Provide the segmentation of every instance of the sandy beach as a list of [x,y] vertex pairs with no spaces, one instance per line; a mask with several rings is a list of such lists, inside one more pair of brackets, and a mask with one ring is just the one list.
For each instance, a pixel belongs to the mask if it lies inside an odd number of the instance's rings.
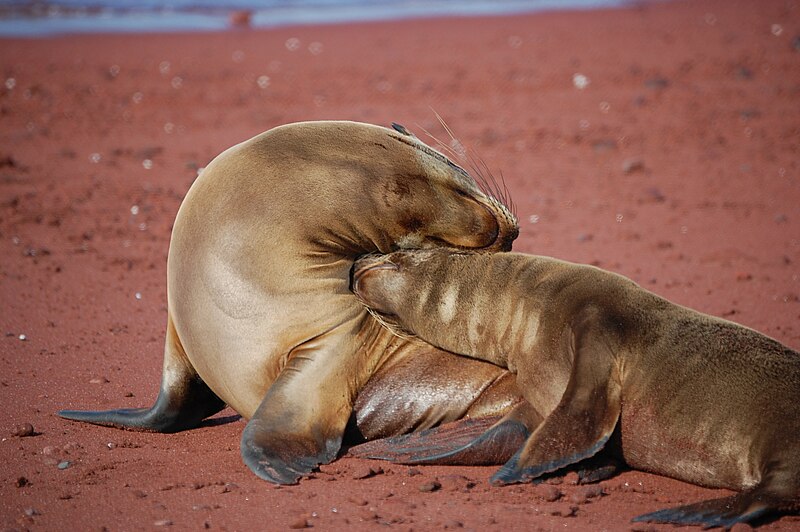
[[[522,228],[514,250],[594,264],[621,273],[672,301],[752,327],[798,350],[800,343],[800,0],[688,0],[611,10],[543,13],[524,16],[425,20],[202,33],[67,36],[36,39],[0,39],[0,334],[0,530],[265,530],[310,527],[322,530],[426,530],[448,528],[515,530],[672,530],[671,526],[631,525],[630,518],[648,511],[728,494],[637,471],[625,472],[599,484],[601,490],[575,485],[574,474],[552,484],[493,487],[487,482],[496,467],[411,467],[342,457],[297,486],[276,487],[256,478],[241,462],[238,446],[244,422],[228,409],[198,429],[171,435],[128,432],[64,421],[54,414],[61,408],[148,407],[159,392],[166,311],[166,259],[172,222],[182,198],[200,169],[222,150],[274,126],[298,120],[347,119],[387,125],[397,121],[419,134],[451,142],[435,116],[441,114],[460,141],[507,184]],[[763,530],[797,530],[800,516],[787,516],[763,524]],[[32,424],[34,436],[14,436],[17,425]]]

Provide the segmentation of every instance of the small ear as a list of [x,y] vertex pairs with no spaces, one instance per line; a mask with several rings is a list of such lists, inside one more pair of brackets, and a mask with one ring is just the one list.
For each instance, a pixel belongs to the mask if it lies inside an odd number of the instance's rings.
[[408,130],[403,125],[393,122],[391,125],[394,130],[404,135],[409,136],[413,138],[416,138],[416,136]]

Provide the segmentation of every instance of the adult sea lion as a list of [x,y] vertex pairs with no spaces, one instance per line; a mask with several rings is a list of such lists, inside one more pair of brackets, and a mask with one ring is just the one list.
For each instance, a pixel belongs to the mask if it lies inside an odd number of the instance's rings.
[[534,479],[591,457],[608,446],[632,467],[709,487],[721,487],[741,491],[733,496],[659,511],[635,518],[642,521],[729,527],[770,513],[800,510],[800,354],[751,329],[671,303],[619,275],[591,267],[538,256],[508,253],[494,255],[433,250],[364,258],[355,264],[352,289],[366,304],[392,322],[442,349],[496,363],[513,371],[524,397],[546,417],[516,455],[493,476],[494,483],[504,484]]
[[[388,436],[464,417],[503,413],[520,398],[512,377],[486,363],[454,363],[430,346],[412,345],[383,329],[348,290],[352,260],[365,253],[441,245],[491,251],[508,250],[519,231],[515,218],[500,201],[481,192],[467,172],[396,125],[394,130],[351,122],[305,122],[278,127],[224,151],[203,170],[183,200],[174,225],[168,257],[168,313],[162,382],[158,398],[151,408],[102,411],[61,411],[60,415],[69,419],[149,431],[171,432],[193,427],[228,404],[248,420],[241,442],[242,459],[260,477],[278,483],[291,483],[337,455],[349,419],[354,412],[356,430],[367,439]],[[438,395],[452,393],[455,403],[443,407]]]

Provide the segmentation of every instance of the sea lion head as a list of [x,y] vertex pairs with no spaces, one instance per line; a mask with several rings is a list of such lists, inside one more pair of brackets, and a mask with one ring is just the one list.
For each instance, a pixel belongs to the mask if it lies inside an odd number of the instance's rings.
[[414,329],[413,324],[398,322],[398,314],[407,319],[410,315],[425,314],[418,312],[408,312],[409,308],[423,305],[447,288],[442,286],[442,274],[445,269],[449,272],[453,265],[451,260],[461,254],[451,250],[437,249],[424,250],[400,251],[385,255],[367,255],[355,261],[352,273],[351,289],[358,299],[374,313],[378,314],[383,322],[395,328],[399,326],[407,331]]
[[395,126],[395,130],[388,133],[395,146],[405,145],[393,151],[405,158],[404,162],[392,165],[393,171],[379,181],[372,191],[376,203],[382,204],[390,215],[382,221],[393,227],[386,227],[389,234],[400,235],[394,243],[393,249],[412,249],[442,247],[462,249],[480,249],[488,251],[508,251],[519,232],[517,220],[500,195],[483,191],[469,173],[446,156],[417,139],[401,126]]

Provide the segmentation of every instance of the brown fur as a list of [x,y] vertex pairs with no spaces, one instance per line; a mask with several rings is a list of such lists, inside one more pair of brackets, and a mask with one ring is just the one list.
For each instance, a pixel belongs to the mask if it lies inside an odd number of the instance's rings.
[[437,251],[400,252],[355,263],[353,290],[366,304],[400,326],[442,349],[496,363],[513,371],[525,398],[546,417],[513,459],[493,477],[496,483],[518,482],[548,474],[599,453],[617,433],[617,451],[630,466],[706,486],[741,490],[739,495],[641,516],[641,520],[729,527],[740,521],[751,521],[771,511],[798,510],[800,498],[800,354],[751,329],[668,302],[623,277],[591,266],[576,265],[551,258],[510,253],[490,254]]

